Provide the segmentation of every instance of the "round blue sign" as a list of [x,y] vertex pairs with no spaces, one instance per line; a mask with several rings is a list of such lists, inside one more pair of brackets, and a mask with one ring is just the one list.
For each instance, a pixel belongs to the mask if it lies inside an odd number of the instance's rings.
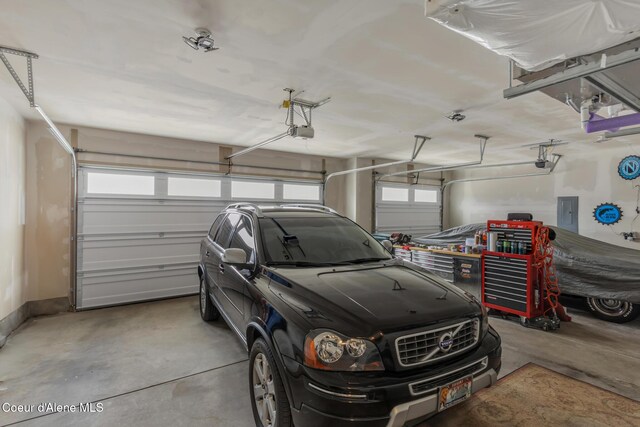
[[605,203],[598,206],[594,209],[594,217],[596,221],[604,225],[611,225],[617,223],[622,217],[622,212],[621,208],[614,204],[609,203]]
[[630,180],[637,179],[640,175],[640,157],[635,155],[625,157],[619,164],[618,169],[619,174],[623,179]]

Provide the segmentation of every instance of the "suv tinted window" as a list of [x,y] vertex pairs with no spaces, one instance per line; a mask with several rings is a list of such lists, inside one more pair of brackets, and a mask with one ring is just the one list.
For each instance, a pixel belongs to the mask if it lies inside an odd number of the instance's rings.
[[255,249],[253,231],[251,222],[249,218],[243,215],[242,215],[235,232],[231,240],[229,247],[232,248],[238,248],[242,249],[246,252],[248,263],[255,263]]
[[215,237],[218,228],[225,216],[225,214],[220,214],[215,220],[210,229],[208,235],[211,237],[212,241]]
[[237,213],[229,213],[221,224],[219,229],[215,237],[214,241],[223,248],[227,248],[232,233],[238,223],[241,215]]
[[332,216],[312,217],[273,218],[260,219],[260,225],[265,252],[266,262],[273,264],[299,263],[304,264],[346,264],[387,259],[392,258],[384,247],[371,236],[353,222],[345,218]]

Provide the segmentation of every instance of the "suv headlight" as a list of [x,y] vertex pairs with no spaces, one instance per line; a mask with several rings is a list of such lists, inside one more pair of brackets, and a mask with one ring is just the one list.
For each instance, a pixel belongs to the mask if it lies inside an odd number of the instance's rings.
[[337,371],[383,371],[384,367],[378,349],[371,341],[359,338],[350,338],[336,332],[328,330],[311,331],[306,337],[304,348],[304,364],[309,367],[319,369]]

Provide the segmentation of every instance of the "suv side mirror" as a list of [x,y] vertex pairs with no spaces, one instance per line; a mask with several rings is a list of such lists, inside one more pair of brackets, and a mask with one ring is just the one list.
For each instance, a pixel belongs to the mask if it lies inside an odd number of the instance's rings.
[[387,251],[391,253],[393,250],[393,243],[389,240],[384,240],[381,242],[383,246],[384,246]]
[[246,253],[243,249],[237,248],[229,248],[224,250],[222,257],[222,262],[231,265],[239,266],[244,267],[247,263],[247,257]]

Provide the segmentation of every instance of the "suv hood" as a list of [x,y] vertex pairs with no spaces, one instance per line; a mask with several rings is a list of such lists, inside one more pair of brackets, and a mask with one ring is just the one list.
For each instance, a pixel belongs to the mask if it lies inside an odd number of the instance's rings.
[[395,260],[390,262],[342,267],[316,268],[279,268],[267,269],[266,273],[270,278],[270,289],[316,328],[328,328],[352,336],[371,336],[378,332],[388,333],[420,327],[456,318],[480,315],[481,311],[479,305],[458,289],[431,274]]

